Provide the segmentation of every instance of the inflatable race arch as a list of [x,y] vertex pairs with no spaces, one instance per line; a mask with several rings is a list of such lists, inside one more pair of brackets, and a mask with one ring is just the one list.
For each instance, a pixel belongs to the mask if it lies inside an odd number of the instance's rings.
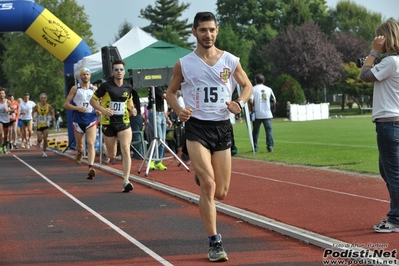
[[[91,51],[86,42],[55,16],[48,10],[31,0],[16,0],[12,1],[0,0],[0,32],[24,32],[58,59],[64,63],[64,77],[66,80],[67,74],[74,74],[74,64],[86,56],[91,55]],[[68,122],[68,136],[70,144],[73,139],[73,129]],[[68,121],[72,121],[72,112],[68,111],[67,114]],[[65,79],[65,95],[69,90]]]

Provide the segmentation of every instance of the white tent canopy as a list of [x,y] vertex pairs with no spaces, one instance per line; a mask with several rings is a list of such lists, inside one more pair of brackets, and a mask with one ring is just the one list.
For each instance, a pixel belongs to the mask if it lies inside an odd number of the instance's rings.
[[[138,27],[133,27],[129,32],[111,46],[117,46],[120,55],[123,59],[137,52],[154,43],[158,40],[142,30]],[[90,69],[92,73],[102,69],[102,57],[101,52],[85,57],[74,64],[74,74],[76,78],[79,78],[79,73],[80,69],[84,67]]]

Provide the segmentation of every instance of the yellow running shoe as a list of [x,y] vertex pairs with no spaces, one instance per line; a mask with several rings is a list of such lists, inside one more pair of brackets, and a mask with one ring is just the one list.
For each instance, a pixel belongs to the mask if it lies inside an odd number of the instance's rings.
[[155,169],[160,170],[167,170],[167,167],[162,164],[162,162],[158,162],[160,163],[155,164]]
[[81,152],[79,151],[76,156],[75,159],[77,164],[81,164],[82,162],[82,160],[83,156]]

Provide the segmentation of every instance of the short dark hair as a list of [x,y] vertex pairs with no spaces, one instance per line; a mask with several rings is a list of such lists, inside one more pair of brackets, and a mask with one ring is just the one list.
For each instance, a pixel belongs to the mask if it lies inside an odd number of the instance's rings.
[[121,59],[117,59],[112,62],[112,67],[114,67],[114,65],[119,64],[123,64],[121,65],[125,66],[125,62]]
[[263,75],[262,74],[258,74],[255,76],[255,80],[257,84],[263,84],[265,79]]
[[209,21],[214,21],[217,26],[216,18],[212,12],[198,12],[195,17],[194,19],[193,28],[196,29],[199,25],[200,22]]

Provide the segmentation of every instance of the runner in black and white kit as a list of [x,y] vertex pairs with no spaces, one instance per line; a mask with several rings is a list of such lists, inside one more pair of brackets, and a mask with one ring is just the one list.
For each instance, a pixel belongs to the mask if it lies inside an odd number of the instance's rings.
[[[193,35],[197,38],[197,47],[195,51],[182,58],[175,64],[167,93],[167,100],[169,105],[177,114],[181,122],[185,122],[186,143],[188,152],[196,174],[197,184],[200,184],[201,192],[199,207],[202,220],[205,226],[209,241],[208,260],[213,261],[224,261],[228,259],[227,255],[222,245],[222,239],[216,228],[216,210],[214,198],[222,200],[226,197],[229,188],[231,175],[231,162],[232,126],[230,120],[230,113],[236,114],[240,113],[245,104],[251,96],[253,89],[250,81],[242,68],[238,58],[228,52],[220,50],[214,46],[218,32],[215,16],[209,12],[199,12],[195,17],[192,30]],[[176,97],[176,93],[180,86],[184,97],[185,108],[180,107]],[[242,87],[242,95],[233,102],[232,95],[237,83]]]

